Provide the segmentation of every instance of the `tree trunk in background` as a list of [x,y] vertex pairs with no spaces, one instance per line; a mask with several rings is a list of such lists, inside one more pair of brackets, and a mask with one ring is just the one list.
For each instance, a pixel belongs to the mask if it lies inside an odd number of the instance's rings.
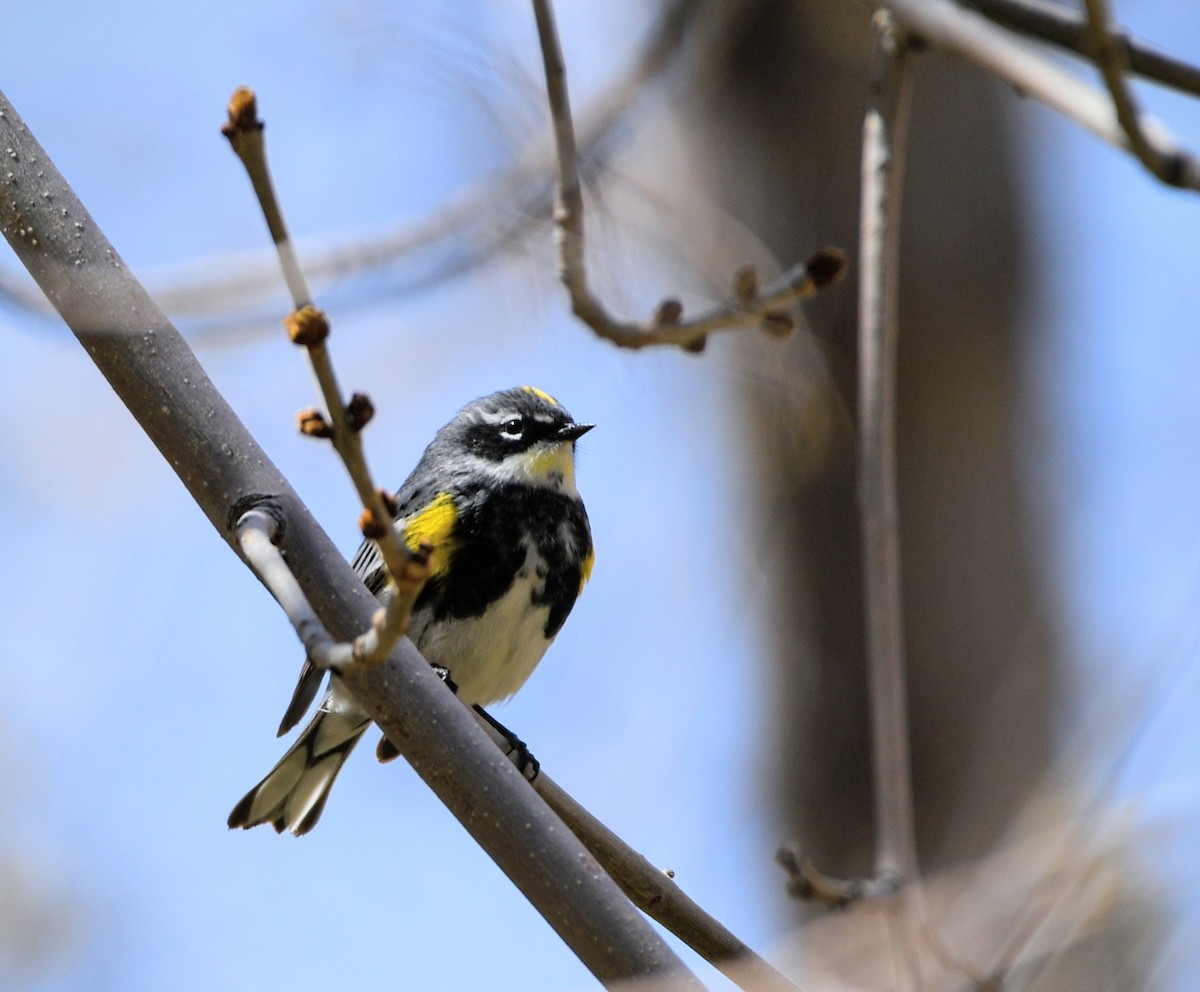
[[[1025,259],[1016,132],[1002,112],[1014,96],[978,72],[928,51],[917,58],[902,229],[899,445],[902,553],[918,837],[925,871],[985,854],[1048,764],[1059,653],[1037,579],[1020,500],[1016,421],[1021,394],[1019,300],[1033,289]],[[773,598],[776,720],[763,736],[776,769],[780,837],[800,839],[823,870],[840,876],[870,873],[873,833],[854,438],[856,258],[861,132],[873,38],[866,10],[845,2],[750,0],[729,18],[686,110],[694,154],[706,161],[712,197],[757,235],[775,258],[786,264],[827,243],[850,251],[850,279],[811,306],[809,316],[836,388],[790,400],[811,406],[804,419],[820,425],[820,464],[814,467],[814,441],[780,431],[779,398],[750,374],[737,400],[750,420],[744,433],[755,440],[752,486],[768,495],[763,545],[772,548],[767,574]],[[781,376],[797,384],[812,379],[811,350],[764,341],[754,349],[762,377],[779,380],[779,362],[796,363]]]

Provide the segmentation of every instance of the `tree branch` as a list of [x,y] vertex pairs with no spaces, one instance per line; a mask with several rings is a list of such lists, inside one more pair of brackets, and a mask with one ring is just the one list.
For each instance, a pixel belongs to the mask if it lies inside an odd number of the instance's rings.
[[[312,244],[305,255],[305,273],[318,288],[394,267],[408,257],[441,249],[445,257],[403,283],[405,288],[433,286],[481,266],[529,232],[550,212],[551,192],[556,169],[553,145],[540,134],[530,139],[501,174],[473,185],[419,221],[335,245]],[[198,319],[211,322],[205,328],[188,331],[190,340],[228,329],[238,313],[258,305],[278,291],[278,261],[262,252],[225,253],[213,257],[199,258],[146,280],[153,296],[163,310],[177,319]],[[604,149],[652,89],[651,85],[674,65],[695,20],[711,0],[669,0],[625,74],[580,113],[580,157],[593,173],[604,159]],[[0,295],[15,305],[48,316],[51,310],[43,296],[14,274],[0,271]]]
[[[1112,145],[1127,150],[1131,147],[1109,95],[1077,79],[1028,46],[1019,43],[979,14],[958,7],[947,0],[859,0],[869,7],[886,10],[893,14],[898,24],[914,36],[982,68],[1026,95],[1036,98]],[[1167,155],[1178,154],[1176,143],[1160,123],[1143,116],[1140,129],[1159,151]],[[1189,168],[1183,170],[1182,183],[1190,188],[1200,188],[1200,172]]]
[[1149,172],[1166,184],[1184,188],[1200,189],[1200,165],[1190,156],[1173,146],[1142,119],[1125,76],[1129,66],[1129,59],[1122,41],[1112,33],[1110,27],[1111,18],[1106,0],[1084,0],[1087,11],[1087,36],[1094,59],[1104,79],[1129,148]]
[[[1067,7],[1041,0],[958,0],[962,4],[977,11],[997,24],[1091,59],[1094,50],[1090,41],[1087,20]],[[1135,73],[1156,83],[1200,97],[1200,68],[1162,52],[1122,31],[1112,32],[1115,42],[1128,53],[1129,68]]]
[[867,628],[867,658],[870,688],[877,833],[876,876],[912,881],[917,873],[906,693],[898,518],[896,455],[896,382],[897,378],[899,230],[910,90],[910,55],[906,40],[886,23],[879,26],[870,102],[863,127],[859,300],[859,472]]
[[763,294],[758,292],[757,275],[747,268],[733,278],[733,300],[687,321],[682,319],[682,307],[677,299],[665,299],[647,323],[634,323],[616,320],[593,294],[587,280],[583,195],[578,166],[574,124],[570,108],[563,57],[550,0],[532,0],[545,72],[548,101],[555,140],[558,174],[555,220],[560,257],[560,277],[569,294],[573,312],[601,337],[621,347],[635,349],[653,345],[674,345],[696,353],[703,350],[708,334],[722,330],[759,327],[772,333],[789,333],[795,324],[784,308],[811,296],[838,280],[845,270],[845,257],[839,249],[825,248],[814,253],[804,265],[795,266]]
[[315,309],[306,280],[301,269],[273,185],[265,151],[264,126],[259,120],[253,91],[243,86],[234,93],[229,105],[228,122],[221,128],[248,174],[268,226],[295,309],[284,322],[292,342],[305,348],[328,414],[328,421],[315,409],[302,412],[299,419],[302,433],[330,439],[343,463],[364,508],[360,521],[363,536],[375,541],[392,581],[393,593],[376,613],[368,630],[355,638],[352,648],[352,663],[378,664],[384,660],[408,629],[416,598],[430,574],[430,556],[436,551],[430,544],[411,549],[398,537],[390,498],[376,485],[368,467],[360,433],[375,413],[369,398],[356,392],[348,404],[343,399],[328,346],[329,324],[323,313]]
[[[309,602],[334,636],[346,639],[366,627],[378,605],[289,485],[221,397],[189,349],[131,274],[5,97],[0,94],[0,138],[8,154],[0,178],[0,231],[221,535],[237,552],[234,525],[246,508],[263,506],[282,523],[281,545]],[[380,667],[351,666],[344,675],[346,685],[431,788],[600,981],[613,988],[626,979],[660,977],[671,988],[700,989],[699,984],[641,917],[591,856],[478,728],[470,711],[450,693],[406,639]]]
[[741,988],[751,992],[800,992],[797,986],[775,969],[696,903],[667,875],[630,847],[555,783],[543,770],[533,782],[534,788],[580,839],[627,895],[638,907],[673,933]]

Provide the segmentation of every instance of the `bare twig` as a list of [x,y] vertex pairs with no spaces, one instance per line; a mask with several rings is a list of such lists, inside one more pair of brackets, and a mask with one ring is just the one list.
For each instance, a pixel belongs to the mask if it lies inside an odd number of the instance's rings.
[[876,875],[910,881],[917,875],[906,695],[896,472],[896,380],[897,376],[899,227],[910,83],[908,46],[899,34],[885,23],[879,28],[870,104],[864,122],[863,138],[859,302],[859,415],[860,449],[859,478],[863,544],[877,836]]
[[790,846],[777,852],[777,859],[789,874],[788,891],[793,897],[839,907],[861,900],[882,900],[893,896],[918,877],[908,732],[896,480],[896,367],[898,328],[898,272],[900,211],[910,86],[908,41],[883,11],[876,13],[877,45],[863,130],[859,303],[859,490],[862,531],[876,828],[876,855],[872,879],[837,879],[823,874],[799,848]]
[[[296,309],[284,322],[292,342],[305,347],[330,419],[327,424],[317,411],[304,411],[299,418],[302,432],[330,439],[348,471],[365,511],[360,521],[364,536],[377,542],[396,591],[375,616],[369,630],[355,639],[352,649],[353,662],[380,664],[408,629],[413,604],[428,575],[432,547],[410,548],[397,535],[388,498],[373,482],[362,445],[361,431],[374,413],[368,398],[356,393],[348,404],[343,400],[327,344],[330,328],[324,315],[313,307],[307,283],[301,270],[274,189],[266,159],[262,122],[258,119],[254,92],[244,87],[235,92],[229,103],[229,121],[222,129],[248,173],[270,231]],[[325,651],[326,660],[340,652]]]
[[[398,285],[403,289],[436,285],[482,265],[529,233],[549,212],[555,165],[553,145],[540,134],[518,151],[505,171],[471,186],[422,220],[338,244],[313,244],[306,252],[305,271],[311,285],[329,284],[384,270],[414,255],[432,256],[439,248],[444,257]],[[191,340],[225,331],[238,316],[278,290],[278,258],[258,251],[196,259],[146,279],[153,296],[163,309],[177,319],[196,318],[210,321],[204,327],[188,331]],[[654,90],[651,85],[676,64],[691,28],[711,0],[669,0],[625,73],[579,114],[581,159],[590,175],[604,167],[605,149]],[[11,273],[0,271],[0,297],[17,306],[49,316],[54,312],[34,286]]]
[[799,900],[819,903],[834,908],[843,908],[859,901],[876,901],[889,898],[897,892],[901,880],[893,876],[879,875],[869,879],[839,879],[821,873],[806,853],[794,845],[788,845],[777,850],[776,859],[788,874],[787,894]]
[[[757,326],[772,333],[789,332],[793,321],[784,308],[809,297],[837,280],[845,269],[844,253],[832,248],[820,249],[803,265],[797,265],[763,293],[757,292],[757,277],[745,270],[734,278],[733,300],[687,321],[682,319],[682,305],[675,299],[664,300],[647,323],[616,321],[592,292],[587,279],[583,196],[577,160],[578,155],[561,48],[550,0],[532,0],[545,72],[548,99],[555,140],[558,174],[555,219],[560,256],[560,276],[570,295],[573,312],[600,336],[622,347],[635,349],[652,345],[674,345],[694,352],[703,350],[708,334],[722,330]],[[753,282],[754,291],[745,292],[746,284]]]
[[348,665],[354,660],[352,646],[331,637],[310,604],[299,583],[288,567],[275,543],[279,535],[279,521],[264,508],[256,507],[242,514],[235,527],[237,540],[245,559],[284,611],[305,648],[307,656],[320,668],[334,668]]
[[[1021,93],[1036,98],[1112,145],[1128,150],[1129,143],[1108,94],[1075,78],[1032,48],[1019,42],[975,12],[963,9],[946,0],[859,0],[870,7],[886,9],[894,15],[898,23],[913,35],[982,68],[1016,88]],[[1141,130],[1155,146],[1166,153],[1177,145],[1161,125],[1147,116],[1141,118]],[[1189,186],[1195,177],[1188,175]]]
[[673,933],[741,988],[755,992],[799,992],[797,986],[770,965],[691,899],[668,875],[630,847],[552,780],[543,769],[533,782],[534,788],[592,853],[635,905]]
[[863,126],[859,302],[859,488],[865,593],[867,663],[871,717],[876,833],[875,877],[896,880],[901,887],[887,920],[898,981],[907,989],[921,985],[921,969],[912,939],[917,898],[902,887],[917,881],[918,871],[915,836],[907,700],[899,542],[896,455],[899,235],[911,81],[909,40],[888,15],[877,12],[875,60],[870,81],[870,99]]
[[[1071,9],[1045,0],[958,0],[964,5],[976,10],[995,23],[1092,59],[1093,47],[1089,41],[1087,20]],[[1114,41],[1127,52],[1130,71],[1153,82],[1200,97],[1200,68],[1162,52],[1122,31],[1113,31]]]
[[1129,67],[1128,55],[1122,38],[1114,35],[1110,29],[1111,17],[1106,0],[1085,0],[1087,15],[1087,33],[1094,58],[1112,98],[1117,117],[1130,149],[1149,172],[1168,185],[1186,188],[1200,189],[1200,164],[1182,150],[1174,147],[1153,129],[1146,127],[1125,77]]
[[[368,626],[377,603],[262,449],[247,432],[180,337],[133,276],[8,101],[0,93],[0,144],[9,154],[0,181],[0,231],[62,315],[100,369],[222,537],[239,551],[234,526],[249,506],[269,506],[286,527],[279,539],[304,593],[334,637],[349,637]],[[386,665],[348,667],[343,681],[390,740],[403,743],[404,757],[600,981],[610,988],[627,987],[631,979],[661,978],[673,988],[697,990],[701,987],[576,838],[479,731],[471,712],[452,696],[410,642],[401,639]]]

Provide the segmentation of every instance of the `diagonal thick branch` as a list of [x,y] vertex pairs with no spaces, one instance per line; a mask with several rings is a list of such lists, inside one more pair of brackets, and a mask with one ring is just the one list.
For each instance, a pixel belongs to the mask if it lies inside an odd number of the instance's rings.
[[[8,155],[0,188],[0,230],[154,444],[171,465],[220,535],[237,551],[234,524],[249,507],[262,506],[281,524],[280,544],[309,602],[333,636],[346,639],[369,624],[377,603],[213,385],[190,350],[133,277],[6,98],[0,95],[0,136]],[[343,681],[423,779],[601,982],[612,988],[629,979],[656,978],[667,988],[701,988],[557,816],[538,798],[406,639],[382,666],[348,668]]]

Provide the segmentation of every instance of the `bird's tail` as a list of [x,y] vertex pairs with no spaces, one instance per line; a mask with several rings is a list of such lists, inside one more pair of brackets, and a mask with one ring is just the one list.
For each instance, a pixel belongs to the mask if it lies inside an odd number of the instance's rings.
[[343,764],[371,722],[366,713],[337,685],[330,688],[317,713],[276,766],[237,803],[227,821],[230,828],[248,828],[269,822],[278,833],[287,830],[297,836],[305,834],[315,826],[320,817],[332,786]]

